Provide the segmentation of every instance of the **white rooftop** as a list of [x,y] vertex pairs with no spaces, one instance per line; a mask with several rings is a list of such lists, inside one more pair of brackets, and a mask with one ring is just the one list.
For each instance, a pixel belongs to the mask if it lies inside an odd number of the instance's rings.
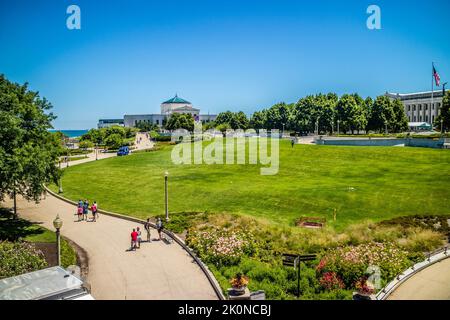
[[17,276],[0,280],[0,300],[31,300],[44,299],[52,296],[59,295],[72,290],[80,289],[83,283],[80,279],[60,267],[52,267],[49,268]]

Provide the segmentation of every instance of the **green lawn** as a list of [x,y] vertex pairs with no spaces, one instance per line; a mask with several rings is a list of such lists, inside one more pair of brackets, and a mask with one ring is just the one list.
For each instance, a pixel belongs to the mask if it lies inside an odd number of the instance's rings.
[[[156,152],[140,153],[125,157],[118,157],[66,168],[62,182],[65,196],[74,200],[82,199],[96,200],[101,208],[142,218],[164,213],[164,171],[169,171],[169,212],[182,212],[201,211],[246,214],[278,223],[293,225],[295,219],[303,215],[325,217],[336,229],[342,229],[352,222],[370,219],[376,221],[398,216],[418,214],[450,214],[450,151],[419,148],[379,147],[358,147],[297,145],[292,149],[288,140],[280,143],[280,168],[277,176],[261,176],[257,165],[173,165],[171,161],[171,147],[167,146]],[[337,222],[332,221],[334,207],[337,211]]]

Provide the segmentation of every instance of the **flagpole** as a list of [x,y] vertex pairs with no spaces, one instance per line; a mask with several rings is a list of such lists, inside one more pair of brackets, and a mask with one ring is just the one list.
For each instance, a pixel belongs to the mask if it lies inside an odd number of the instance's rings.
[[431,112],[432,108],[434,105],[434,62],[432,62],[432,70],[431,87],[432,88],[431,95],[431,102],[429,114],[429,123],[433,126],[431,119]]

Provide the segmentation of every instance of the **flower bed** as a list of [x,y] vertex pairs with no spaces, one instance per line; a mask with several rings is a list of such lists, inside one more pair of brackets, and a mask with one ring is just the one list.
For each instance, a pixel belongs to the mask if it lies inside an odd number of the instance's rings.
[[408,258],[408,252],[391,243],[369,243],[356,246],[347,246],[338,248],[329,252],[324,255],[316,269],[319,275],[325,276],[328,273],[333,273],[337,278],[341,280],[347,289],[351,289],[356,288],[361,285],[361,279],[365,277],[367,269],[371,266],[376,266],[380,268],[382,282],[386,283],[392,279],[398,274],[410,266],[411,262]]

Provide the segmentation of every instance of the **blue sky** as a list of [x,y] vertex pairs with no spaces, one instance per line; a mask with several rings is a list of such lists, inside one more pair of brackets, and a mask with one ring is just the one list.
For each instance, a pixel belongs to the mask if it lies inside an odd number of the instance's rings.
[[[443,81],[450,79],[449,1],[336,1],[232,0],[150,1],[26,0],[0,1],[0,72],[16,83],[27,82],[53,103],[57,119],[53,125],[58,129],[82,129],[95,127],[98,119],[121,117],[126,114],[159,113],[159,104],[177,93],[201,109],[203,113],[216,113],[227,110],[253,112],[281,101],[293,102],[308,94],[333,91],[338,93],[357,92],[364,96],[376,96],[386,91],[405,92],[431,90],[431,62],[434,61]],[[67,30],[66,25],[66,7],[76,3],[81,9],[82,30]],[[381,7],[382,30],[366,29],[366,9],[371,3]]]

